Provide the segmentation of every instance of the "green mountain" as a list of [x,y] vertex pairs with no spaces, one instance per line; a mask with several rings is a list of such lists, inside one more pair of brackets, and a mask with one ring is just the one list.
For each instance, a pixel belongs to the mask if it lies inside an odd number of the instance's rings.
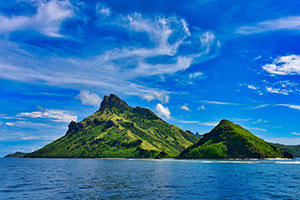
[[198,141],[194,144],[182,152],[179,156],[179,158],[188,159],[199,159],[206,158],[213,159],[236,158],[256,158],[260,159],[269,158],[292,158],[293,156],[289,153],[273,145],[272,145],[257,137],[247,130],[242,127],[227,120],[222,120],[213,130],[206,134]]
[[4,158],[23,158],[26,153],[20,152],[14,152],[16,153],[6,155]]
[[286,145],[275,143],[271,143],[271,144],[280,148],[290,153],[295,157],[300,157],[300,145]]
[[32,153],[26,155],[25,157],[39,157],[62,158],[150,158],[173,157],[177,155],[186,148],[194,143],[197,139],[194,135],[184,131],[174,125],[170,125],[161,119],[150,110],[145,108],[138,107],[134,108],[130,106],[115,95],[111,94],[110,96],[105,96],[102,102],[99,110],[92,115],[79,122],[72,121],[69,125],[66,135],[60,138],[40,149]]

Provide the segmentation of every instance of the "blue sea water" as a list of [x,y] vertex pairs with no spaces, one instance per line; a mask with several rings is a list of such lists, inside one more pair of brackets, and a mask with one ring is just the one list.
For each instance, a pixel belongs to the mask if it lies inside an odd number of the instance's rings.
[[300,199],[300,160],[276,161],[215,161],[203,160],[199,161],[165,160],[88,159],[0,159],[0,199],[18,200],[27,199],[33,200],[44,199],[156,199],[266,199]]

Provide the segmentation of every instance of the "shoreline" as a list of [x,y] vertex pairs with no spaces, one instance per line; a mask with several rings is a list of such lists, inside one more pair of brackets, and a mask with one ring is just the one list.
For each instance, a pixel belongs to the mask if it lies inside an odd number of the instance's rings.
[[[158,159],[152,158],[80,158],[62,157],[56,157],[58,158],[52,157],[38,157],[36,158],[16,158],[19,159],[93,159],[112,160],[151,160],[160,161],[158,160],[167,161],[209,161],[273,161],[271,160],[276,161],[292,160],[296,160],[296,156],[295,158],[225,158],[213,159],[209,158],[195,159],[186,159],[168,158],[162,158]],[[7,159],[8,158],[3,157],[3,158]]]

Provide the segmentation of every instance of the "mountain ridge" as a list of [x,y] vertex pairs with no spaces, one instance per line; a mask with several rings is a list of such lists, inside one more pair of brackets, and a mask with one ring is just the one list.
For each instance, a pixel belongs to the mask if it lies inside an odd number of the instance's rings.
[[137,107],[133,108],[113,93],[109,96],[105,96],[98,111],[80,122],[71,122],[65,135],[57,140],[34,152],[26,155],[25,157],[81,157],[104,158],[108,157],[133,158],[145,158],[168,157],[174,157],[198,139],[193,135],[186,132],[174,125],[169,124],[160,118],[150,110],[146,108]]

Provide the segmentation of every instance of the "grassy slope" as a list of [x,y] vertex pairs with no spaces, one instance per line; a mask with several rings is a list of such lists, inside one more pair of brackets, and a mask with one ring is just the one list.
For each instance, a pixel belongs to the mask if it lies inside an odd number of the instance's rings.
[[227,120],[222,120],[214,129],[193,145],[182,152],[179,157],[182,158],[189,159],[212,158],[212,159],[221,158],[276,158],[291,157],[291,155],[278,147],[271,145],[263,140],[257,137],[247,130],[242,127]]
[[154,114],[150,110],[138,107],[134,108],[124,105],[113,104],[111,105],[103,105],[99,111],[78,123],[73,122],[69,126],[69,130],[65,136],[47,145],[41,149],[25,156],[28,157],[56,157],[93,158],[97,157],[106,158],[110,157],[119,158],[129,158],[127,157],[137,158],[173,157],[177,155],[183,150],[197,140],[197,138],[173,125],[169,125]]

